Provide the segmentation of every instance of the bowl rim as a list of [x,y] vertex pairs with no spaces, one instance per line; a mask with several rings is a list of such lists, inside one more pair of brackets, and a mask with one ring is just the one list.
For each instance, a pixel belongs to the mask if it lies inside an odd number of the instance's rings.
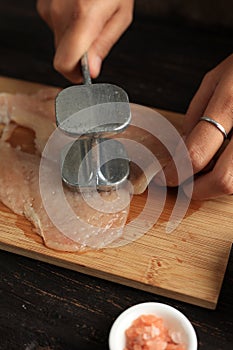
[[[121,313],[119,315],[114,321],[110,330],[109,337],[108,341],[110,350],[113,350],[114,343],[115,339],[115,335],[121,323],[125,318],[138,309],[142,309],[144,308],[142,307],[148,307],[152,306],[155,307],[159,307],[161,311],[162,310],[170,312],[181,321],[184,325],[185,331],[189,336],[192,347],[193,350],[197,350],[198,348],[197,336],[194,328],[192,324],[186,316],[180,311],[176,308],[168,304],[159,302],[143,302],[131,306],[127,308]],[[153,311],[149,313],[145,310],[144,314],[155,314],[155,312]],[[143,309],[140,314],[142,315],[143,313]],[[135,319],[133,317],[132,321]],[[123,349],[118,349],[121,350],[125,350]]]

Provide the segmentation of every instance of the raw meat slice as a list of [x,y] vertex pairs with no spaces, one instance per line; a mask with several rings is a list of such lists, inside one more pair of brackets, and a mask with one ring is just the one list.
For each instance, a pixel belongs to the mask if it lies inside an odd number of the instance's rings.
[[[54,118],[54,99],[59,90],[50,88],[33,95],[13,94],[0,94],[0,123],[5,123],[5,128],[1,128],[2,140],[0,146],[0,163],[3,164],[0,175],[0,200],[19,215],[25,215],[35,226],[38,233],[43,237],[45,244],[53,249],[75,251],[87,246],[94,248],[106,247],[122,238],[123,228],[126,222],[129,209],[129,189],[122,189],[121,191],[101,194],[96,193],[86,194],[85,198],[64,188],[65,200],[62,192],[52,189],[54,185],[53,176],[50,182],[44,182],[46,195],[41,199],[39,185],[39,171],[40,157],[37,153],[41,154],[49,138],[55,129]],[[148,109],[138,112],[138,108],[134,109],[132,104],[132,123],[126,131],[118,136],[125,145],[131,160],[130,181],[133,187],[134,194],[143,193],[153,177],[167,162],[171,158],[170,149],[175,147],[176,138],[172,138],[168,131],[164,132],[162,124],[158,136],[151,124],[155,115],[147,119]],[[27,154],[35,152],[31,144],[17,144],[17,125],[26,127],[25,141],[29,139],[34,140],[37,154]],[[75,215],[62,216],[63,210],[57,210],[58,203],[68,203]],[[121,242],[128,242],[140,237],[129,231]],[[43,206],[49,201],[50,220]],[[54,164],[50,162],[47,172],[53,171]],[[29,129],[35,131],[28,138]],[[115,207],[108,212],[111,203]],[[5,141],[9,141],[14,148],[10,147]],[[169,151],[165,145],[170,142],[170,147]],[[145,217],[142,223],[144,233]],[[73,228],[78,226],[77,233]],[[167,139],[160,137],[165,134]],[[67,236],[63,235],[65,229]],[[102,213],[100,209],[105,209]],[[77,216],[79,221],[77,226]]]
[[[76,251],[88,247],[94,249],[103,248],[116,239],[121,236],[128,214],[128,206],[122,210],[114,213],[106,213],[95,209],[98,205],[99,198],[96,193],[92,199],[92,204],[94,200],[95,208],[91,207],[80,194],[64,189],[66,198],[76,215],[76,226],[67,216],[65,224],[69,226],[73,235],[74,241],[68,238],[53,225],[45,210],[40,196],[39,183],[39,170],[40,158],[35,155],[28,154],[17,149],[13,149],[10,145],[0,140],[0,162],[1,166],[0,187],[0,200],[13,211],[19,215],[23,215],[34,224],[36,230],[43,238],[46,246],[57,250],[72,251]],[[119,196],[114,192],[102,195],[109,203],[120,200],[121,194],[124,195],[124,189]],[[57,194],[53,193],[54,199],[53,204],[55,213],[59,205],[57,201]],[[82,226],[87,229],[81,232]],[[47,171],[51,171],[51,166]]]
[[[49,218],[42,204],[39,188],[39,170],[40,158],[36,155],[28,154],[19,150],[22,148],[28,150],[24,145],[18,145],[15,141],[15,132],[17,132],[17,124],[35,131],[36,139],[36,146],[38,151],[42,152],[44,146],[55,127],[52,121],[54,118],[54,101],[55,93],[52,94],[52,100],[43,97],[49,94],[40,92],[38,94],[29,96],[18,94],[17,95],[5,94],[0,94],[0,103],[3,111],[0,115],[0,121],[6,124],[2,132],[2,138],[0,146],[0,163],[2,164],[0,178],[0,197],[3,203],[13,210],[17,214],[26,216],[34,225],[37,231],[43,238],[46,245],[54,249],[74,251],[79,250],[85,247],[97,248],[104,247],[122,235],[122,231],[127,218],[129,208],[127,200],[125,209],[116,207],[118,202],[122,202],[122,197],[125,204],[125,194],[128,198],[128,191],[123,190],[106,194],[101,194],[102,203],[97,193],[91,195],[91,206],[87,203],[87,199],[77,193],[71,192],[65,188],[64,190],[67,201],[76,214],[75,219],[75,224],[68,216],[65,220],[65,230],[71,231],[70,235],[73,240],[63,235],[53,224]],[[110,204],[115,203],[114,209],[115,213],[104,212],[100,210],[100,201],[102,210],[105,201],[109,210]],[[46,105],[53,102],[53,108],[49,108],[50,114],[39,104]],[[53,205],[57,210],[57,194],[52,194]],[[9,144],[4,143],[7,139],[17,148],[13,149]],[[45,192],[51,194],[50,188]],[[78,231],[72,228],[78,227]]]
[[[158,171],[167,164],[171,157],[169,149],[175,149],[177,142],[177,137],[171,134],[171,127],[166,130],[157,131],[156,112],[148,108],[131,104],[132,114],[132,120],[131,125],[123,132],[113,137],[120,138],[125,145],[130,157],[131,161],[130,181],[133,186],[133,190],[134,194],[142,194],[146,189],[148,184]],[[46,88],[33,95],[17,94],[8,94],[4,93],[0,94],[0,122],[5,123],[14,122],[17,124],[33,130],[35,133],[35,146],[41,154],[48,140],[48,139],[55,129],[55,115],[54,100],[59,90],[55,88]],[[133,143],[126,142],[133,139]],[[154,114],[149,117],[150,111]],[[158,119],[158,124],[161,124],[160,119]],[[147,153],[149,149],[151,154]],[[8,131],[8,139],[10,135]],[[162,125],[163,130],[165,125]],[[138,148],[137,152],[135,148]]]
[[[48,139],[51,134],[55,129],[55,125],[54,123],[55,119],[54,100],[59,90],[54,88],[46,88],[48,89],[41,90],[37,93],[32,95],[0,93],[0,123],[7,124],[11,122],[17,123],[15,124],[26,127],[33,130],[35,133],[35,144],[37,149],[41,153]],[[8,139],[10,135],[8,132]]]
[[55,115],[54,102],[55,98],[61,89],[49,87],[40,90],[36,93],[30,95],[28,94],[24,94],[18,93],[14,94],[8,93],[0,93],[0,122],[5,124],[9,123],[11,119],[13,114],[19,115],[21,111],[27,112],[49,118],[53,121],[55,120]]

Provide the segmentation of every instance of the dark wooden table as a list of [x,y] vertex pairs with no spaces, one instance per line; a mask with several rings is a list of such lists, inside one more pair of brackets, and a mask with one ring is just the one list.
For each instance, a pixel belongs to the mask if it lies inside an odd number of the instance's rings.
[[[105,281],[44,263],[1,251],[0,258],[0,350],[7,350],[75,350],[108,350],[107,340],[110,328],[115,318],[126,308],[139,302],[152,301],[164,302],[176,307],[187,315],[195,327],[198,337],[200,350],[231,350],[233,345],[233,302],[232,298],[233,282],[232,276],[233,264],[233,254],[231,254],[217,309],[212,311]],[[185,111],[205,72],[232,52],[233,30],[228,28],[208,28],[179,19],[140,18],[137,14],[133,24],[114,48],[106,60],[99,80],[114,83],[125,88],[133,102],[181,112]],[[52,69],[53,39],[49,30],[37,15],[34,0],[0,0],[0,75],[66,87],[70,83]]]

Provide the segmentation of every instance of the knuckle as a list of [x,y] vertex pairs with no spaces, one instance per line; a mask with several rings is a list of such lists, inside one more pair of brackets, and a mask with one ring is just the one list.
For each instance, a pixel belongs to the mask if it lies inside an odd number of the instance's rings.
[[192,114],[192,108],[195,103],[193,100],[192,100],[189,105],[185,115],[185,120],[187,121],[191,119],[193,115]]
[[75,3],[75,7],[73,7],[71,17],[71,21],[76,22],[79,18],[87,16],[88,12],[89,14],[88,0],[86,3],[82,1]]
[[63,59],[58,58],[55,56],[53,63],[54,69],[60,73],[62,73],[63,74],[68,72],[67,66],[67,62]]
[[127,11],[125,14],[125,25],[128,26],[132,23],[133,19],[133,15],[132,11]]
[[222,193],[228,195],[233,193],[233,173],[229,171],[227,171],[223,174],[222,174],[216,179],[217,185]]
[[194,173],[195,173],[201,170],[205,167],[206,163],[205,156],[204,158],[203,150],[198,147],[198,145],[194,145],[189,149],[189,153],[193,168]]
[[94,45],[95,51],[96,53],[101,59],[102,60],[106,57],[109,52],[111,48],[114,43],[114,40],[112,38],[106,37],[102,37],[100,42],[96,42]]
[[205,75],[202,81],[202,85],[209,86],[210,86],[215,83],[215,70],[213,69],[211,70],[205,74]]
[[51,17],[53,20],[55,22],[59,20],[61,18],[62,14],[60,7],[58,6],[56,2],[52,1],[51,0],[50,9]]
[[80,18],[83,17],[91,16],[94,12],[95,14],[96,6],[93,6],[93,2],[89,0],[81,0],[77,2],[75,2],[75,6],[73,7],[72,12],[71,20],[75,21]]
[[132,23],[133,19],[133,10],[134,8],[132,3],[124,3],[119,9],[119,10],[121,13],[121,17],[125,25],[125,26],[129,26]]
[[226,94],[222,101],[222,112],[225,113],[229,114],[231,117],[232,119],[233,117],[233,91],[228,91],[228,92],[227,96]]
[[47,4],[42,0],[38,0],[36,4],[36,7],[37,11],[41,17],[41,18],[46,19],[49,13],[49,8]]
[[81,0],[77,2],[75,2],[69,9],[69,6],[65,7],[65,3],[64,5],[63,3],[61,7],[56,1],[51,0],[50,5],[50,12],[52,17],[54,21],[59,21],[64,18],[64,13],[69,16],[69,20],[71,25],[75,22],[81,17],[87,15],[89,7],[88,8],[89,1],[87,0],[86,1]]

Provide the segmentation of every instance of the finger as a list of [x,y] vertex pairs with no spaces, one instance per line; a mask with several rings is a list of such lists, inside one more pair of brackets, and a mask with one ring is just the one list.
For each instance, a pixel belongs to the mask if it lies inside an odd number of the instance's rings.
[[[73,24],[73,26],[68,27],[61,39],[57,48],[54,63],[55,68],[69,79],[73,81],[80,80],[80,73],[77,69],[77,63],[85,52],[88,51],[90,74],[94,78],[99,74],[102,62],[112,47],[122,34],[132,20],[132,11],[124,11],[122,7],[115,10],[111,9],[113,14],[109,16],[110,12],[107,10],[104,16],[100,13],[93,11],[86,16],[81,18]],[[102,21],[96,22],[96,18],[102,18]]]
[[93,22],[92,16],[87,16],[89,17],[84,17],[77,21],[72,23],[65,31],[60,39],[55,39],[58,43],[54,59],[54,65],[55,69],[64,75],[65,77],[74,82],[80,81],[80,72],[77,67],[78,62],[84,53],[87,52],[91,44],[96,38],[100,33],[102,29],[102,24]]
[[132,12],[128,11],[118,10],[106,24],[101,33],[97,38],[92,44],[88,52],[90,68],[90,72],[93,78],[97,77],[100,71],[102,61],[108,54],[113,45],[115,44],[132,21]]
[[50,8],[50,0],[38,0],[36,4],[36,7],[37,11],[43,20],[47,23],[51,30],[53,28],[52,23]]
[[[228,75],[227,73],[221,80],[216,87],[213,96],[212,96],[204,113],[205,116],[212,118],[223,126],[228,134],[232,128],[233,124],[233,75],[230,71]],[[211,127],[216,129],[214,125],[209,124],[209,129],[211,125]]]
[[[204,169],[213,157],[220,147],[223,141],[223,137],[221,133],[216,129],[212,127],[208,123],[200,122],[196,126],[191,133],[185,140],[185,146],[181,142],[177,148],[175,154],[171,160],[163,170],[165,177],[167,186],[175,186],[179,185],[183,182],[189,177],[197,173],[201,170]],[[156,184],[162,184],[160,176],[158,176],[156,180]],[[189,163],[193,164],[192,165],[192,174],[186,170],[190,169]],[[185,151],[181,148],[186,147],[186,152],[187,156],[184,158]]]
[[189,106],[184,119],[183,130],[184,135],[189,134],[194,127],[198,122],[200,118],[204,113],[212,96],[214,93],[216,88],[220,81],[222,76],[224,76],[224,72],[226,72],[230,69],[231,71],[231,66],[233,62],[233,55],[230,55],[217,66],[205,75],[198,90],[194,96]]
[[[194,174],[195,174],[202,170],[210,161],[223,143],[224,138],[221,132],[213,125],[205,121],[199,121],[185,140],[185,143],[190,156]],[[227,133],[232,129],[233,121],[233,83],[229,77],[218,84],[213,95],[210,100],[204,114],[212,118],[223,126]],[[183,170],[181,177],[177,179],[176,168],[184,168],[184,159],[182,158],[182,154],[178,147],[171,162],[164,168],[164,172],[168,186],[175,186],[181,183],[187,179],[187,173]]]
[[[199,177],[195,180],[193,189],[192,198],[196,200],[204,200],[218,197],[224,195],[229,195],[233,194],[233,139],[232,139],[218,160],[215,166],[212,171],[206,174]],[[189,184],[184,184],[183,189],[186,194],[190,193],[188,188]]]
[[189,134],[194,127],[197,123],[204,112],[212,95],[213,95],[215,89],[218,81],[217,78],[216,74],[212,71],[211,72],[205,75],[204,79],[203,79],[199,88],[193,98],[191,102],[185,115],[183,126],[183,134],[185,135]]
[[[165,177],[167,186],[175,186],[179,185],[183,182],[189,177],[205,168],[210,161],[218,150],[222,144],[223,138],[222,134],[216,129],[212,128],[208,123],[200,122],[193,130],[191,134],[187,138],[185,142],[189,158],[185,159],[182,154],[182,153],[178,147],[174,156],[168,164],[163,170]],[[186,166],[187,162],[191,162],[193,169],[193,173],[191,174],[186,172]],[[161,184],[161,180],[159,176],[156,181],[157,184]]]

